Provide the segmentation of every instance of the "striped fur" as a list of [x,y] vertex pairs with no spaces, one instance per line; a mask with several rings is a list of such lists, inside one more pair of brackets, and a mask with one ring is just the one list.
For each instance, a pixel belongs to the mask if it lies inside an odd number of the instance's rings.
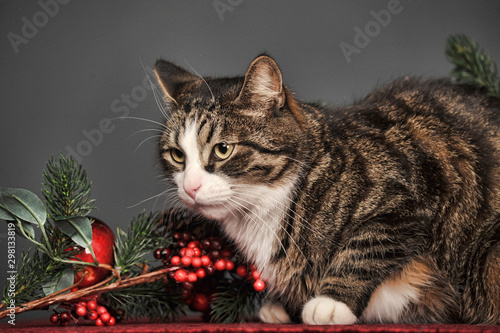
[[[443,80],[399,79],[375,91],[363,100],[351,106],[328,109],[298,101],[282,82],[282,74],[273,59],[264,55],[253,61],[244,77],[214,79],[197,77],[166,61],[158,60],[155,70],[172,113],[159,146],[165,173],[178,187],[179,196],[185,204],[209,218],[217,219],[242,252],[256,264],[268,281],[271,302],[263,309],[262,318],[269,321],[287,321],[284,308],[292,320],[315,324],[366,322],[454,322],[500,324],[500,101],[483,95],[471,87],[455,85]],[[215,149],[221,143],[235,148],[228,158],[218,159]],[[186,159],[182,164],[173,160],[172,151],[182,153]]]

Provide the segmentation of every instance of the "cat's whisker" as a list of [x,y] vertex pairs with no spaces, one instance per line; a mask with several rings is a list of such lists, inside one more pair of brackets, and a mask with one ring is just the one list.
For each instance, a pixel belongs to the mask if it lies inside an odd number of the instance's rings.
[[186,59],[183,59],[190,68],[197,76],[201,78],[206,85],[210,92],[214,105],[216,104],[216,100],[212,90],[208,83],[203,76],[202,76],[188,63]]
[[147,122],[150,122],[160,126],[166,129],[167,130],[169,129],[166,125],[156,121],[144,118],[127,116],[122,116],[120,117],[112,118],[109,120],[122,119],[120,120],[126,119],[139,120]]
[[143,200],[137,203],[127,207],[125,208],[129,209],[134,208],[148,201],[159,197],[168,193],[172,189],[168,189],[164,191],[163,191],[160,193]]
[[151,136],[145,139],[138,145],[134,151],[134,153],[136,153],[138,149],[139,149],[141,145],[145,143],[147,141],[151,139],[160,138],[163,136],[161,135],[153,135],[155,136]]

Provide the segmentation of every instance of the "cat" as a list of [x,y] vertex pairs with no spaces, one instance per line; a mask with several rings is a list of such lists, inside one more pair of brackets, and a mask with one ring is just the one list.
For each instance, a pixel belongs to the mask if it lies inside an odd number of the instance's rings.
[[165,175],[177,187],[178,197],[186,206],[207,218],[218,221],[227,236],[248,260],[256,265],[267,282],[269,301],[260,308],[259,317],[266,323],[344,324],[365,323],[455,323],[500,324],[500,100],[486,96],[474,87],[455,84],[445,79],[426,80],[414,78],[398,79],[374,91],[361,101],[351,106],[329,108],[299,101],[283,83],[282,74],[275,60],[264,54],[253,60],[243,78],[203,78],[164,60],[156,61],[155,73],[171,113],[159,142],[160,159]]

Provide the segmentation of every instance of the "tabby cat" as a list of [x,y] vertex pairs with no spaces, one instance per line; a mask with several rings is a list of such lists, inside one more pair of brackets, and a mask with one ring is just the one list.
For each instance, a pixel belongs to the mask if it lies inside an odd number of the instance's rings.
[[166,175],[176,185],[179,197],[184,204],[207,218],[219,221],[226,234],[249,261],[255,263],[267,283],[270,299],[260,310],[260,318],[267,323],[303,322],[307,324],[347,324],[373,322],[410,323],[469,323],[500,324],[500,100],[488,97],[472,87],[453,84],[446,80],[399,79],[373,92],[360,102],[348,107],[326,108],[298,101],[283,83],[281,71],[271,57],[262,54],[251,63],[244,77],[224,78],[202,78],[164,60],[156,62],[155,71],[171,112],[159,144],[161,159]]

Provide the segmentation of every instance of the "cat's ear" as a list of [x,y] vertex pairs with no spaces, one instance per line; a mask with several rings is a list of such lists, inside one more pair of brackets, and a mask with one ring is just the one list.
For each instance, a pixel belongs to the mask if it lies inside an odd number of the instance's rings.
[[263,55],[256,58],[250,65],[245,75],[243,86],[235,102],[244,105],[251,105],[256,106],[261,109],[268,110],[275,107],[282,108],[285,103],[285,94],[283,84],[281,71],[274,60],[268,56]]
[[183,87],[187,82],[191,82],[197,79],[197,77],[181,68],[167,61],[159,59],[155,64],[154,71],[159,82],[166,97],[170,100],[176,104],[179,104],[177,99]]

